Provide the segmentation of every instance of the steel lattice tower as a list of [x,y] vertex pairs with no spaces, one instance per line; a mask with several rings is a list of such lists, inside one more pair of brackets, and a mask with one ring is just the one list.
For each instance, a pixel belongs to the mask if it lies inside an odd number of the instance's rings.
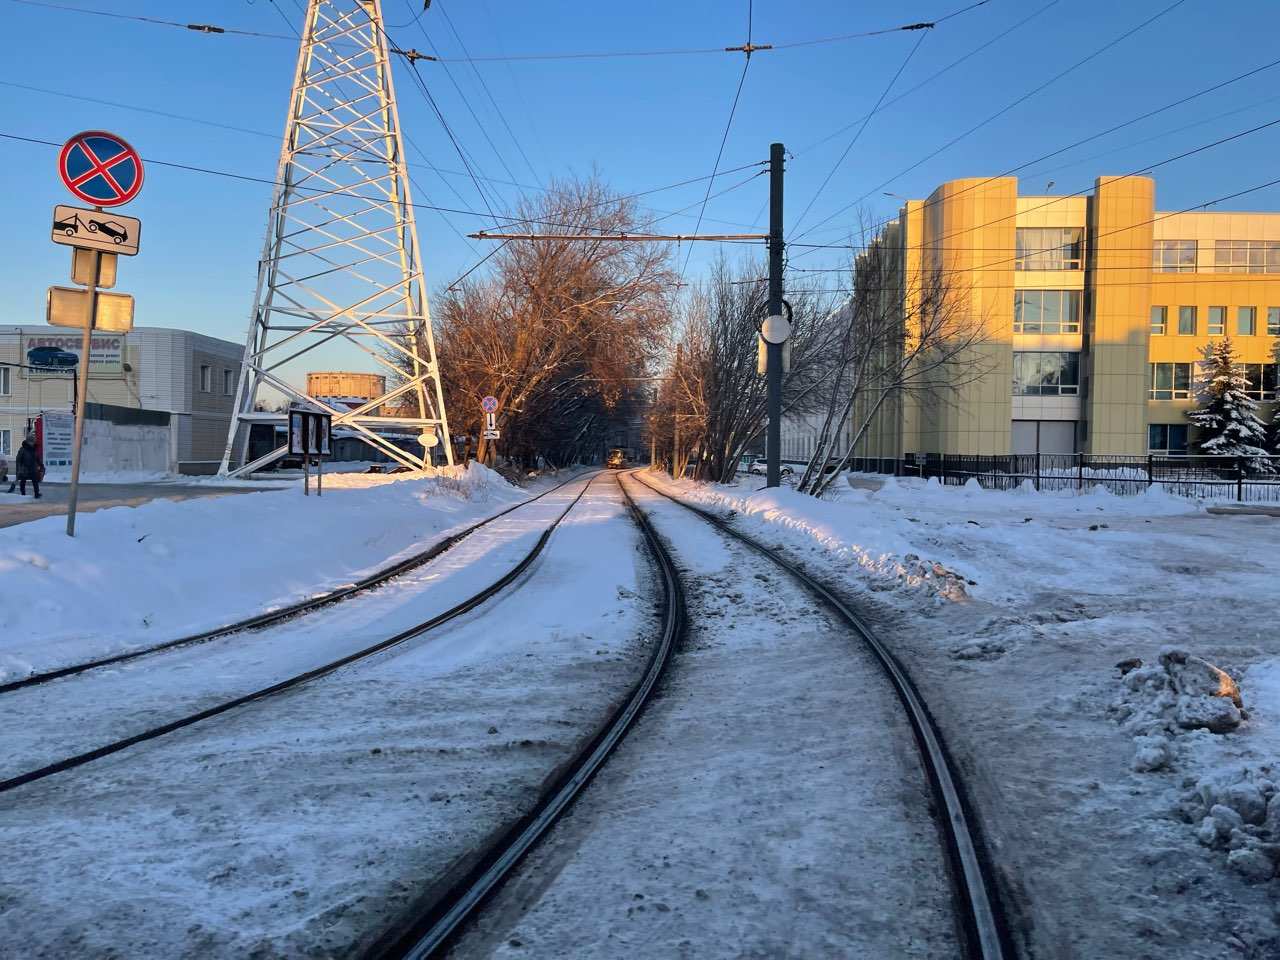
[[[285,414],[255,411],[259,390],[269,386],[302,407],[332,413],[334,429],[347,428],[407,467],[418,468],[430,463],[423,441],[439,437],[449,464],[453,459],[424,285],[422,265],[380,0],[308,0],[303,32],[235,405],[220,474],[243,474],[264,467],[287,452],[283,445],[246,463],[251,424],[282,424]],[[285,379],[316,358],[316,347],[354,344],[396,385],[355,409],[335,407]],[[392,443],[394,434],[415,438],[412,453]]]

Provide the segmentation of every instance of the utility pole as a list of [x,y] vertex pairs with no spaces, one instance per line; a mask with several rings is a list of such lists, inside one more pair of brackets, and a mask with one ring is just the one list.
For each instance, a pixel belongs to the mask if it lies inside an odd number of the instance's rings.
[[[783,202],[784,144],[772,143],[770,150],[770,204],[768,297],[766,326],[774,326],[768,321],[783,314]],[[780,485],[780,432],[782,409],[783,345],[787,336],[770,336],[766,329],[767,426],[766,441],[766,486],[772,488]]]

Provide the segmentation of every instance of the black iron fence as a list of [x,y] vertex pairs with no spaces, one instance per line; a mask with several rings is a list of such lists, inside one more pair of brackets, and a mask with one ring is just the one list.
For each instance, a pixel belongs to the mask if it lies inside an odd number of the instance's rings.
[[1176,495],[1196,498],[1229,499],[1245,502],[1280,502],[1280,456],[1254,458],[1194,455],[1178,456],[1153,455],[1143,456],[1066,454],[961,455],[931,454],[897,458],[852,458],[850,468],[857,471],[937,479],[945,485],[963,485],[972,479],[984,488],[1010,490],[1029,483],[1037,491],[1083,491],[1099,485],[1117,495],[1134,495],[1156,487]]

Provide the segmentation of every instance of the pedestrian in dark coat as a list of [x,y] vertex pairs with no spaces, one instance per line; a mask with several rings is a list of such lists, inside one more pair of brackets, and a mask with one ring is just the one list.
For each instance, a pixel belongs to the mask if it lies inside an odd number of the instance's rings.
[[[15,458],[16,472],[16,484],[21,494],[25,496],[26,492],[26,484],[28,480],[32,483],[34,498],[41,498],[39,486],[43,468],[36,445],[34,436],[28,435],[24,440]],[[12,484],[9,492],[13,492]]]

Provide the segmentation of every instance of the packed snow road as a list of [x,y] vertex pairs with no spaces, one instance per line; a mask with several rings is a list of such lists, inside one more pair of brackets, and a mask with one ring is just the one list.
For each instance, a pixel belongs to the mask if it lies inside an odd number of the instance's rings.
[[[632,685],[653,632],[651,574],[615,483],[601,479],[567,516],[533,566],[505,591],[465,618],[320,680],[79,768],[0,794],[0,842],[4,848],[0,957],[262,957],[351,955],[365,948],[490,835],[526,810],[546,778],[590,736]],[[346,605],[272,631],[164,655],[109,673],[20,692],[40,696],[4,718],[4,762],[94,740],[106,724],[131,724],[175,698],[188,710],[193,698],[225,695],[246,671],[259,681],[336,644],[354,645],[411,618],[494,579],[493,569],[536,536],[555,503],[514,513],[486,540],[468,541],[413,574],[415,587],[398,583]],[[62,724],[44,717],[35,736],[21,730],[40,710],[59,716]],[[122,714],[100,707],[99,699],[111,700]]]
[[963,952],[956,933],[944,850],[931,815],[931,799],[903,710],[874,659],[779,569],[639,484],[628,481],[628,489],[665,538],[684,569],[691,629],[663,687],[603,771],[453,947],[454,960],[488,957],[856,957],[954,958]]

